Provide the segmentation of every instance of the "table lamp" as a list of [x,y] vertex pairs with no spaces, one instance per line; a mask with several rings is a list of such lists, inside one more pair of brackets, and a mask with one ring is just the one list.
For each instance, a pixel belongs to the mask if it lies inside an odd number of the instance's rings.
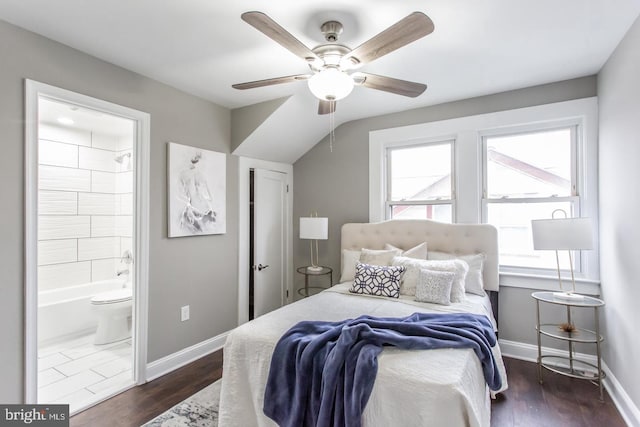
[[[593,249],[593,245],[592,226],[589,218],[568,218],[566,212],[561,209],[557,209],[552,212],[552,219],[532,220],[532,229],[534,250],[555,250],[556,256],[558,278],[560,287],[560,292],[554,292],[554,296],[565,299],[574,300],[580,300],[585,296],[575,293],[575,282],[571,250],[586,250]],[[569,292],[563,289],[558,252],[560,250],[567,250],[569,254],[569,264],[571,276],[572,288]],[[556,213],[560,213],[564,214],[564,218],[555,218]]]
[[[300,220],[299,235],[300,239],[310,239],[310,256],[311,262],[307,270],[317,272],[322,270],[322,267],[318,265],[318,244],[317,240],[328,240],[328,218],[313,216],[311,217],[301,217]],[[314,256],[314,241],[315,243],[315,259]]]

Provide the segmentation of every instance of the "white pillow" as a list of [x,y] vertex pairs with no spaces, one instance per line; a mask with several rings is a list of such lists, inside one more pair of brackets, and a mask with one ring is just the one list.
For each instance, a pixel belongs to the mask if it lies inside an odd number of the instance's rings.
[[341,283],[355,280],[354,279],[357,261],[360,259],[361,251],[359,250],[352,250],[342,249],[342,269],[340,281]]
[[430,270],[423,268],[419,269],[416,291],[416,301],[434,303],[444,305],[450,305],[450,296],[451,290],[456,274],[452,272]]
[[415,296],[420,267],[432,270],[451,272],[455,273],[455,277],[452,285],[450,297],[450,302],[463,302],[465,299],[465,291],[464,284],[466,275],[468,270],[468,266],[466,262],[459,260],[421,260],[404,257],[395,257],[391,265],[406,266],[406,271],[402,279],[400,293],[404,295]]
[[424,242],[412,248],[405,251],[390,244],[385,244],[385,250],[393,250],[397,251],[397,255],[400,256],[418,259],[427,259],[427,244],[428,243]]
[[428,259],[433,260],[440,260],[459,259],[464,261],[468,264],[469,268],[465,281],[465,290],[467,292],[482,296],[486,295],[483,284],[483,266],[486,256],[482,253],[470,255],[457,256],[453,254],[441,252],[428,252]]
[[359,261],[365,264],[381,266],[390,266],[394,257],[398,254],[396,250],[381,250],[365,249],[363,248],[361,252]]
[[368,264],[375,265],[391,265],[391,261],[398,252],[391,250],[373,250],[369,249],[355,250],[342,249],[342,269],[340,281],[341,283],[353,281],[356,273],[356,265],[358,261]]

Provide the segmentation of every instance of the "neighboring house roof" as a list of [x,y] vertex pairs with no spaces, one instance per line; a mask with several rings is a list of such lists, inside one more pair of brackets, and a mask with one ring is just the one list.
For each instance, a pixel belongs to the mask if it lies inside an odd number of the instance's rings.
[[[558,175],[493,149],[488,149],[487,154],[488,160],[526,177],[534,179],[542,183],[564,188],[570,185],[570,181]],[[446,193],[447,189],[451,181],[450,173],[438,179],[404,200],[437,200],[437,195]],[[394,217],[411,208],[411,205],[396,205],[393,209],[393,215]],[[396,203],[402,203],[401,200]]]

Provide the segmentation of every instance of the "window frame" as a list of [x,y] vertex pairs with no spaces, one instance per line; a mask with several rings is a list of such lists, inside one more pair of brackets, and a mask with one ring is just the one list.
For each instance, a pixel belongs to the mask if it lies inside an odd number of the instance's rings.
[[[577,119],[563,119],[517,126],[509,126],[493,130],[480,132],[482,160],[481,166],[482,176],[481,222],[489,224],[489,216],[488,212],[490,204],[507,203],[513,204],[542,203],[550,203],[569,202],[572,211],[566,213],[570,217],[582,217],[584,200],[581,195],[585,185],[581,168],[582,163],[580,159],[585,149],[582,145],[584,140],[583,134],[585,130],[581,120]],[[492,198],[488,197],[488,138],[531,134],[564,129],[570,129],[570,175],[571,183],[570,196],[524,197],[508,197]],[[500,272],[535,275],[544,275],[557,274],[556,265],[545,268],[500,264]],[[588,264],[583,251],[572,251],[575,277],[588,277]],[[566,251],[560,251],[559,256],[566,256]],[[569,270],[560,269],[564,272]]]
[[[451,139],[455,141],[454,163],[455,171],[455,208],[453,214],[455,223],[475,224],[483,222],[483,208],[482,135],[491,135],[507,128],[525,130],[534,126],[556,125],[570,123],[578,123],[582,131],[577,137],[577,189],[581,197],[580,216],[591,218],[593,225],[594,249],[582,252],[584,276],[576,275],[577,292],[599,295],[598,182],[598,100],[595,96],[559,102],[507,109],[486,113],[454,117],[370,131],[368,140],[369,208],[369,222],[383,221],[385,217],[384,189],[385,185],[384,165],[385,147],[398,143],[423,142]],[[534,273],[506,271],[500,267],[500,286],[551,291],[558,290],[557,273],[551,271]]]
[[[456,214],[456,192],[455,153],[456,149],[455,138],[444,137],[425,140],[409,141],[386,144],[384,148],[383,165],[384,188],[383,193],[384,209],[383,220],[388,220],[392,219],[392,210],[393,206],[420,206],[451,205],[451,223],[455,223]],[[397,201],[391,200],[391,178],[392,170],[391,153],[396,150],[400,150],[410,148],[436,146],[438,145],[450,145],[451,193],[451,197],[447,199]]]

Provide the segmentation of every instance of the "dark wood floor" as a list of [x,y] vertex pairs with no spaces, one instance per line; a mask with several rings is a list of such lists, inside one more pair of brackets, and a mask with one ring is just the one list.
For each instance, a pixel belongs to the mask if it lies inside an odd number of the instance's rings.
[[84,426],[91,427],[137,427],[154,418],[181,401],[222,377],[222,351],[218,351],[146,384],[131,389],[74,416],[70,420],[70,427],[77,427]]
[[[598,388],[587,381],[576,380],[545,371],[544,385],[538,384],[536,367],[534,363],[504,358],[508,375],[509,389],[492,402],[492,427],[575,427],[579,426],[598,427],[624,427],[625,424],[606,392],[604,404],[598,401]],[[153,418],[218,379],[222,377],[222,351],[218,351],[156,380],[146,384],[129,390],[71,418],[71,427],[89,426],[93,427],[108,426],[137,427]]]
[[537,380],[537,364],[508,358],[504,358],[507,371],[509,388],[492,403],[492,411],[491,426],[572,427],[625,427],[626,425],[605,389],[604,403],[599,401],[599,388],[588,381],[570,378],[546,371],[543,374],[544,383],[540,385]]

